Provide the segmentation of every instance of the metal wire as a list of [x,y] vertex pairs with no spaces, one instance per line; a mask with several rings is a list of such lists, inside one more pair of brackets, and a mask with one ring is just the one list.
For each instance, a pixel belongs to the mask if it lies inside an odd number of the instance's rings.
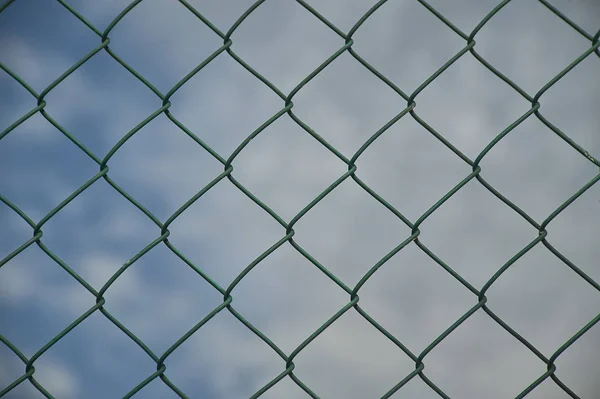
[[[184,0],[178,1],[223,40],[223,45],[164,94],[120,58],[110,48],[110,33],[128,13],[132,12],[141,0],[134,1],[117,16],[103,32],[97,28],[63,0],[56,0],[99,37],[99,45],[39,93],[0,61],[0,68],[27,90],[37,101],[37,106],[0,132],[0,141],[26,120],[39,113],[99,166],[99,172],[36,223],[16,205],[0,193],[0,200],[28,223],[33,236],[0,261],[0,268],[34,243],[96,298],[96,304],[28,358],[8,339],[0,334],[0,339],[24,364],[24,374],[0,391],[0,398],[27,380],[47,398],[54,398],[35,378],[35,361],[93,313],[100,312],[141,348],[156,364],[156,371],[130,391],[125,398],[133,396],[157,377],[182,399],[189,397],[167,378],[166,359],[193,334],[220,312],[228,311],[276,352],[282,359],[282,371],[251,397],[256,399],[285,377],[290,378],[312,398],[320,397],[294,374],[294,358],[336,320],[352,308],[414,361],[414,371],[389,388],[383,398],[388,398],[414,378],[420,378],[442,398],[449,398],[425,373],[425,358],[436,346],[480,308],[547,365],[547,370],[516,397],[521,399],[548,378],[572,398],[580,397],[558,378],[555,363],[559,356],[600,320],[600,313],[561,346],[548,358],[502,320],[487,307],[486,293],[500,276],[536,245],[542,245],[599,292],[600,285],[570,261],[548,242],[546,227],[553,219],[600,179],[599,173],[540,223],[511,202],[481,177],[481,162],[488,152],[522,122],[534,116],[590,162],[600,167],[600,163],[540,113],[540,101],[544,93],[593,52],[600,58],[600,31],[590,35],[545,0],[538,1],[590,42],[588,49],[534,94],[529,94],[491,65],[475,50],[477,33],[512,0],[505,0],[488,13],[470,33],[464,33],[424,0],[418,0],[422,5],[465,41],[465,46],[410,94],[405,93],[358,54],[353,48],[353,35],[370,16],[388,0],[381,0],[365,13],[346,34],[303,0],[296,0],[302,7],[339,36],[341,47],[286,95],[233,52],[232,35],[265,0],[257,1],[224,33]],[[223,295],[223,302],[162,354],[156,354],[105,309],[105,292],[128,268],[153,248],[163,244]],[[457,280],[477,298],[475,305],[441,334],[420,353],[414,353],[380,325],[359,304],[359,291],[369,278],[393,256],[412,242]],[[349,302],[289,354],[284,353],[279,347],[235,310],[232,290],[257,264],[287,242],[348,294]],[[105,181],[156,224],[158,237],[129,260],[97,291],[48,248],[43,242],[42,226],[100,178]],[[507,262],[478,290],[440,259],[419,240],[420,225],[473,178],[539,231],[539,235]],[[411,235],[374,265],[354,287],[349,287],[323,266],[294,240],[294,225],[337,186],[347,179],[351,179],[411,229]],[[222,287],[189,260],[168,240],[170,224],[204,194],[223,179],[227,179],[282,226],[283,237],[246,267],[228,287]],[[191,198],[163,223],[109,177],[109,161],[122,145],[156,117],[163,113],[177,126],[223,165],[223,172]],[[415,221],[411,221],[357,177],[356,161],[366,149],[400,119],[409,117],[415,120],[472,168],[472,172]],[[157,96],[160,107],[130,131],[103,157],[96,155],[82,144],[46,112],[46,96],[77,69],[100,52],[106,52]],[[347,171],[287,222],[241,184],[233,176],[233,161],[249,142],[275,121],[288,116],[347,165]],[[419,117],[415,110],[418,95],[441,74],[460,58],[473,57],[517,92],[531,104],[530,109],[495,137],[474,160],[470,159]],[[224,51],[282,99],[282,108],[253,132],[225,159],[193,133],[170,113],[170,99],[177,90]],[[293,111],[293,98],[302,88],[345,51],[406,101],[406,107],[370,137],[349,159],[307,126]],[[0,14],[15,1],[11,0],[0,6]]]

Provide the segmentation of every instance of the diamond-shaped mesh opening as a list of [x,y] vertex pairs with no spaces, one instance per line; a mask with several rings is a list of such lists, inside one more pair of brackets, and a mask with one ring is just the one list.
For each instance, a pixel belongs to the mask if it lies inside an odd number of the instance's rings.
[[3,317],[10,319],[10,323],[4,323],[3,336],[15,344],[27,356],[32,356],[42,347],[71,323],[81,314],[94,305],[94,298],[74,279],[52,259],[45,254],[39,247],[29,247],[16,256],[11,263],[0,269],[0,279],[2,283],[2,301],[6,308],[3,312]]
[[[218,183],[183,212],[170,227],[172,234],[168,241],[199,270],[203,271],[206,275],[226,288],[248,267],[266,251],[280,240],[282,235],[281,228],[268,214],[226,180]],[[227,240],[237,243],[235,250],[228,245]],[[212,229],[204,229],[204,225],[216,227]],[[240,214],[246,215],[243,219],[238,218]]]
[[[47,105],[44,110],[82,144],[99,157],[103,157],[127,133],[156,110],[156,95],[105,52],[99,52],[67,77],[46,96]],[[32,98],[32,109],[36,99]]]
[[[428,376],[434,381],[451,397],[479,397],[486,396],[490,398],[516,397],[523,390],[534,380],[545,372],[546,367],[538,358],[486,315],[483,311],[479,310],[442,341],[425,359]],[[451,376],[445,371],[452,367],[458,368],[461,372]],[[502,381],[512,381],[508,385]],[[514,367],[515,363],[519,363],[519,367]]]
[[[542,245],[538,245],[511,266],[510,271],[497,280],[489,292],[490,308],[544,353],[552,353],[571,337],[584,325],[598,314],[597,310],[600,306],[600,297],[597,290],[568,267]],[[571,312],[567,309],[578,309],[578,312]]]
[[[507,4],[486,25],[478,36],[480,41],[487,44],[476,49],[486,60],[530,94],[534,93],[589,48],[590,44],[588,40],[562,21],[557,16],[538,1],[527,1],[520,4],[514,1]],[[533,66],[529,60],[539,58],[545,67],[541,70]],[[500,46],[509,50],[501,56],[497,50]],[[537,27],[531,30],[532,23]]]
[[[410,245],[392,258],[369,280],[361,290],[361,307],[412,351],[416,353],[423,350],[452,324],[472,307],[476,297],[449,273],[415,245]],[[392,306],[385,306],[386,302]]]
[[[142,204],[164,221],[222,173],[222,169],[217,161],[191,138],[173,124],[164,115],[160,115],[133,135],[120,149],[111,160],[109,167],[114,170],[112,174],[116,183],[136,198],[147,197],[151,199]],[[169,184],[173,189],[166,191],[162,188]],[[175,153],[177,160],[173,160]]]
[[[156,87],[166,92],[222,45],[220,38],[213,31],[181,4],[169,4],[159,1],[151,0],[140,2],[136,5],[133,12],[127,14],[111,33],[115,43],[111,48],[116,55],[146,78]],[[138,41],[129,33],[132,31],[143,32],[147,39],[153,42],[153,47],[139,46]],[[168,57],[173,60],[178,60],[171,65],[157,68],[161,57]]]
[[[305,77],[316,69],[342,46],[335,33],[295,2],[265,2],[252,11],[231,37],[234,42],[231,49],[251,67],[287,94],[297,86]],[[284,29],[289,31],[285,42],[280,35],[274,33]],[[280,18],[273,19],[271,15],[280,15]],[[298,57],[296,52],[306,56]],[[288,51],[294,47],[296,51]]]
[[[381,334],[359,315],[354,312],[349,312],[340,317],[299,354],[296,361],[298,377],[315,389],[315,393],[322,397],[343,398],[355,395],[359,397],[380,397],[400,379],[411,373],[414,369],[411,359],[391,341]],[[321,364],[322,369],[318,371],[316,364]],[[352,353],[351,360],[344,353]]]
[[[8,1],[0,5],[4,10],[0,16],[0,29],[6,32],[14,31],[15,25],[20,25],[28,21],[29,29],[21,31],[19,35],[1,34],[0,44],[3,54],[2,63],[26,80],[35,90],[42,91],[56,79],[68,70],[70,66],[78,62],[93,51],[97,44],[94,32],[89,29],[67,10],[57,2],[36,1],[35,3],[25,3]],[[11,4],[8,8],[4,9],[4,4]]]
[[517,214],[487,191],[476,180],[467,184],[423,223],[423,232],[419,239],[431,252],[466,280],[477,287],[481,287],[504,263],[538,236],[538,232]]
[[[386,208],[375,200],[351,179],[343,182],[298,223],[295,239],[304,248],[324,265],[329,270],[348,285],[354,285],[380,260],[410,235],[410,230]],[[368,213],[359,213],[357,209],[367,209]]]
[[[357,54],[368,62],[386,77],[408,93],[415,90],[435,72],[463,48],[465,44],[461,37],[455,34],[441,21],[423,6],[417,2],[385,2],[362,24],[353,37],[357,44],[353,48]],[[394,51],[388,51],[387,47],[372,45],[384,37]],[[411,24],[397,24],[398,18],[410,20]],[[410,52],[412,57],[404,57],[405,52]]]
[[[459,182],[471,173],[471,167],[458,157],[433,135],[409,116],[402,118],[393,126],[376,140],[361,156],[357,162],[358,170],[357,175],[369,186],[410,219],[415,220],[425,212],[439,199]],[[416,153],[423,155],[417,157],[411,156]],[[397,190],[398,185],[404,190]]]
[[[192,269],[178,258],[168,249],[161,246],[149,252],[123,273],[106,292],[106,309],[146,343],[152,350],[164,352],[200,320],[220,304],[219,295]],[[107,273],[111,278],[117,271],[119,265],[103,264],[100,258],[98,263],[92,266],[110,268],[112,273]]]
[[242,184],[268,206],[284,218],[289,221],[346,172],[347,168],[325,147],[289,118],[280,118],[254,138],[236,158],[233,164],[236,169],[232,174]]
[[[63,393],[61,397],[93,397],[97,394],[94,390],[94,382],[109,385],[117,392],[123,396],[135,385],[134,381],[142,380],[154,372],[156,368],[153,362],[142,349],[135,345],[130,345],[130,339],[125,335],[99,312],[95,312],[45,352],[41,356],[36,362],[36,379],[39,373],[39,381],[44,387],[48,382],[48,390],[58,397],[61,391],[55,391],[51,384],[57,384],[73,390],[71,394]],[[123,374],[129,375],[127,380],[120,378]],[[83,349],[74,351],[75,346]],[[110,337],[109,341],[101,337]],[[38,371],[38,360],[41,366]],[[69,378],[73,381],[63,381]]]
[[[541,221],[550,214],[574,193],[598,174],[598,168],[577,151],[565,144],[563,140],[536,118],[528,118],[498,143],[480,163],[483,169],[482,176],[508,199],[513,202],[537,220]],[[517,186],[518,183],[527,185],[532,190],[523,190]],[[512,161],[508,164],[504,161],[508,158]]]
[[[223,392],[230,397],[249,397],[274,378],[280,373],[279,366],[280,357],[264,342],[226,310],[217,314],[213,319],[198,330],[166,359],[169,366],[173,365],[173,379],[181,382],[180,386],[184,391],[192,392],[196,391],[199,381],[203,386],[208,397],[213,392]],[[233,368],[229,367],[231,363],[236,363],[239,367]]]
[[[462,56],[419,94],[419,100],[418,115],[422,118],[442,136],[469,157],[475,158],[502,130],[520,117],[530,104],[509,86],[482,65],[474,57]],[[500,106],[505,110],[501,113],[496,111]],[[457,161],[461,160],[456,156]]]
[[[579,3],[585,14],[564,3],[565,14],[547,0],[488,2],[368,2],[259,2],[226,6],[210,2],[18,2],[11,0],[0,3],[0,105],[4,105],[0,121],[0,215],[11,237],[0,242],[0,345],[19,370],[6,375],[0,362],[0,397],[126,397],[286,397],[590,397],[599,391],[593,370],[597,370],[599,277],[595,265],[598,162],[595,70],[600,57],[600,33],[591,30],[595,4]],[[540,324],[557,334],[542,334]]]
[[[137,248],[142,248],[154,239],[157,228],[149,219],[104,181],[97,181],[77,197],[66,207],[49,220],[44,226],[44,243],[67,264],[71,267],[95,288],[100,289],[108,278],[101,281],[96,280],[97,276],[105,276],[109,268],[102,266],[86,268],[88,264],[95,263],[97,257],[105,259],[112,258],[113,267],[119,267],[135,254]],[[95,235],[87,234],[90,230],[94,231]],[[96,238],[102,236],[102,241]]]
[[[351,156],[372,136],[391,120],[397,116],[406,106],[406,101],[384,82],[359,63],[349,54],[343,53],[304,87],[294,98],[295,105],[294,110],[295,114],[328,142],[345,155]],[[368,113],[371,117],[366,120],[357,116],[363,113]]]
[[[172,104],[170,111],[174,117],[195,135],[221,155],[226,158],[251,134],[285,106],[282,101],[272,90],[257,79],[226,53],[222,52],[185,83],[171,98]],[[247,106],[253,104],[252,108]]]
[[[291,352],[335,313],[347,303],[347,294],[329,277],[289,245],[284,245],[258,264],[236,287],[234,293],[237,303],[236,308],[249,321],[274,341],[284,351]],[[283,315],[275,319],[271,318],[274,313]]]

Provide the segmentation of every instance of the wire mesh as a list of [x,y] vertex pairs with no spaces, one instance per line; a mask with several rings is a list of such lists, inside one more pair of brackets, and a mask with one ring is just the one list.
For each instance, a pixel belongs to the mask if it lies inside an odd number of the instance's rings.
[[[318,398],[317,394],[294,374],[294,358],[319,335],[346,312],[355,311],[414,361],[414,370],[388,389],[383,398],[390,397],[414,378],[419,378],[442,398],[449,398],[426,374],[425,365],[427,355],[464,322],[480,309],[548,366],[547,370],[516,397],[523,398],[544,381],[550,379],[571,398],[580,397],[557,376],[555,363],[559,356],[600,320],[600,314],[547,357],[488,308],[486,293],[500,276],[533,247],[541,244],[596,290],[600,291],[600,285],[557,250],[546,240],[548,224],[600,179],[600,172],[539,224],[482,178],[480,165],[486,154],[522,122],[533,116],[594,165],[600,168],[600,162],[549,121],[540,111],[540,102],[543,94],[587,57],[600,56],[600,31],[593,34],[587,32],[572,21],[546,0],[538,1],[590,42],[589,48],[534,94],[527,93],[477,53],[475,38],[480,30],[512,0],[504,0],[485,16],[470,33],[463,32],[424,0],[418,2],[464,41],[464,47],[411,93],[406,93],[359,55],[353,48],[353,36],[367,19],[388,1],[381,0],[365,13],[348,32],[344,32],[304,1],[296,0],[304,9],[340,37],[340,48],[288,93],[284,93],[235,53],[232,36],[250,14],[257,10],[265,1],[257,1],[224,33],[186,1],[178,1],[223,40],[222,46],[191,71],[167,92],[163,93],[110,49],[110,34],[128,13],[134,12],[141,0],[133,1],[102,32],[63,0],[56,0],[99,37],[99,45],[39,93],[17,74],[0,62],[0,68],[30,93],[37,101],[37,106],[1,131],[0,140],[38,112],[98,166],[100,171],[37,222],[0,193],[0,200],[32,228],[32,237],[0,261],[0,267],[34,244],[96,298],[96,304],[28,358],[7,338],[0,334],[0,339],[24,364],[24,374],[0,390],[0,397],[5,396],[19,385],[28,382],[47,398],[54,396],[35,379],[35,361],[93,313],[100,312],[142,349],[156,363],[156,372],[137,384],[124,398],[133,397],[154,379],[159,379],[181,398],[189,397],[168,378],[165,361],[180,346],[220,312],[229,312],[277,353],[282,359],[282,371],[251,397],[256,399],[284,378],[290,378],[311,397]],[[106,291],[134,263],[159,244],[163,244],[222,295],[223,302],[160,355],[156,353],[104,308]],[[392,257],[412,242],[471,292],[476,300],[474,306],[419,353],[413,352],[369,315],[359,304],[359,293],[364,284]],[[286,353],[235,310],[232,291],[249,272],[274,251],[286,244],[290,245],[347,293],[349,298],[348,303],[290,353]],[[95,289],[48,248],[43,242],[43,226],[84,191],[102,178],[157,226],[158,236],[123,265],[99,291]],[[478,290],[437,256],[419,240],[421,224],[449,199],[474,179],[539,231],[539,235],[510,259]],[[169,240],[169,226],[187,209],[219,182],[226,179],[281,225],[283,237],[250,264],[226,287],[222,287],[177,249]],[[412,234],[372,266],[354,287],[349,287],[297,243],[294,239],[296,223],[335,188],[347,179],[351,179],[411,230]],[[223,166],[223,171],[167,219],[162,222],[110,178],[109,162],[119,149],[141,129],[162,113]],[[126,134],[103,156],[96,155],[81,143],[46,112],[46,96],[71,74],[100,52],[105,52],[155,94],[161,106]],[[414,221],[408,219],[358,177],[356,163],[363,152],[401,118],[412,118],[472,168],[472,172]],[[308,204],[287,222],[233,177],[233,162],[248,143],[279,118],[289,118],[347,165],[347,171]],[[501,132],[472,161],[420,117],[415,110],[419,94],[461,57],[473,57],[530,103],[531,107]],[[407,102],[406,107],[372,135],[350,159],[315,132],[294,113],[294,96],[345,51]],[[185,84],[222,53],[226,53],[281,99],[282,108],[254,131],[227,157],[219,154],[170,113],[171,97]],[[13,0],[0,7],[0,14],[12,4]]]

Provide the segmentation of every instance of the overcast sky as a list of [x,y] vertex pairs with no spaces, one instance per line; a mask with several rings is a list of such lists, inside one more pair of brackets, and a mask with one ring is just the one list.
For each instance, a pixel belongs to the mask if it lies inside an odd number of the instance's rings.
[[[478,304],[478,292],[518,252],[538,242],[485,291],[486,306],[547,359],[600,313],[600,184],[593,185],[548,223],[546,241],[581,271],[579,275],[540,241],[537,226],[600,173],[600,57],[593,53],[539,97],[539,113],[588,154],[586,158],[532,114],[493,147],[479,162],[481,178],[531,217],[530,222],[499,199],[474,177],[419,225],[419,243],[465,279],[461,283],[412,241],[379,268],[359,290],[359,307],[418,357],[439,335]],[[346,51],[294,95],[292,114],[339,152],[333,153],[285,113],[255,137],[233,160],[233,178],[288,223],[322,192],[343,176],[348,177],[293,225],[295,245],[336,276],[337,283],[286,241],[248,273],[231,292],[231,307],[289,356],[317,329],[352,301],[349,293],[375,264],[412,236],[411,228],[349,176],[347,163],[370,137],[407,107],[408,101]],[[418,1],[391,0],[381,6],[354,32],[352,49],[409,97],[419,88],[414,113],[463,154],[463,160],[408,113],[386,130],[357,158],[355,175],[414,225],[442,197],[473,173],[473,163],[492,140],[531,109],[531,103],[467,52],[424,89],[420,85],[468,44]],[[250,134],[286,106],[285,101],[224,51],[171,96],[170,114],[216,152],[213,156],[162,113],[128,139],[108,161],[108,177],[163,223],[199,191],[225,171],[223,163]],[[104,293],[105,309],[159,356],[224,301],[223,295],[161,242],[124,271]],[[162,235],[159,227],[101,177],[43,225],[41,243],[97,291],[131,258]],[[224,290],[255,259],[286,236],[285,228],[225,177],[170,224],[169,243]],[[423,375],[451,398],[514,398],[548,370],[544,362],[480,308],[423,357]],[[132,129],[163,106],[162,100],[102,49],[46,95],[44,111],[100,160]],[[415,362],[352,307],[294,357],[294,375],[321,398],[379,398],[415,370]],[[284,360],[225,308],[167,357],[165,375],[190,398],[248,398],[287,369]],[[156,363],[98,310],[35,360],[35,379],[57,398],[120,398],[156,371]],[[0,267],[0,333],[29,358],[96,303],[96,298],[35,243]],[[475,51],[531,97],[581,55],[590,53],[592,42],[536,0],[512,0],[475,35]],[[37,222],[98,173],[101,167],[38,112],[0,139],[0,194]],[[109,32],[110,50],[164,94],[223,45],[223,39],[177,1],[143,0]],[[346,44],[345,40],[298,2],[266,0],[232,33],[230,49],[287,96],[301,81]],[[74,64],[99,47],[103,40],[55,0],[16,1],[0,13],[0,62],[40,93]],[[596,398],[599,392],[600,326],[593,327],[555,360],[556,375],[576,396],[571,396],[548,378],[526,398]],[[499,2],[495,0],[430,0],[429,4],[467,36]],[[37,100],[9,75],[0,69],[0,133],[37,106]],[[371,0],[327,0],[307,2],[345,35],[374,4]],[[14,211],[0,201],[0,260],[33,237],[33,229]],[[224,34],[254,2],[243,0],[220,2],[206,0],[189,3]],[[102,33],[128,4],[128,0],[72,1],[68,3]],[[600,28],[600,6],[592,0],[554,0],[550,2],[592,37]],[[0,391],[25,373],[25,366],[9,348],[0,344]],[[396,398],[440,398],[418,374],[392,396]],[[309,398],[288,376],[284,378],[261,398]],[[151,399],[179,397],[157,377],[134,397]],[[43,398],[27,380],[4,396],[11,399]]]

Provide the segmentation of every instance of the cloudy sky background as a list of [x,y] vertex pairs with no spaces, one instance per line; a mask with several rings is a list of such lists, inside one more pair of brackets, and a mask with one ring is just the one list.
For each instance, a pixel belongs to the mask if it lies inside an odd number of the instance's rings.
[[[600,312],[600,292],[577,275],[540,243],[507,270],[486,293],[489,308],[548,357]],[[105,293],[106,309],[159,355],[222,302],[224,297],[161,243],[127,269]],[[476,297],[412,242],[381,267],[359,291],[361,307],[418,356],[437,336],[478,303]],[[286,242],[251,271],[233,290],[233,307],[288,355],[351,299],[348,294]],[[42,243],[97,290],[128,260],[161,235],[158,227],[101,178],[44,225]],[[421,224],[419,240],[478,290],[513,256],[539,236],[536,229],[473,179]],[[351,289],[375,263],[411,235],[411,230],[349,177],[296,223],[294,240]],[[285,236],[285,229],[225,178],[171,224],[169,242],[225,289],[252,260]],[[539,223],[600,172],[595,166],[532,115],[492,149],[481,162],[482,177]],[[451,398],[512,398],[547,371],[545,364],[480,309],[425,357],[425,375]],[[102,50],[45,96],[46,112],[100,159],[131,129],[162,106],[159,98]],[[415,363],[352,308],[296,356],[294,374],[322,398],[379,398],[415,369]],[[109,177],[163,222],[222,171],[223,166],[162,114],[134,135],[109,161]],[[357,159],[357,176],[413,222],[473,170],[408,114],[386,131]],[[35,378],[57,398],[120,398],[157,370],[155,363],[98,310],[35,361]],[[287,221],[348,170],[346,165],[285,114],[256,137],[234,160],[233,177]],[[166,359],[167,377],[191,398],[247,398],[286,369],[283,359],[224,309]],[[0,333],[29,357],[95,304],[95,298],[34,244],[0,268]],[[489,142],[532,105],[467,53],[417,96],[416,113],[473,161]],[[224,52],[172,96],[171,113],[225,159],[253,131],[285,106],[284,101]],[[349,159],[371,135],[406,107],[406,101],[346,52],[295,95],[293,113]],[[0,140],[0,193],[37,222],[99,171],[99,166],[37,113]],[[532,96],[592,44],[535,0],[513,0],[475,36],[477,52]],[[110,33],[110,49],[164,93],[224,43],[220,38],[178,2],[143,0]],[[418,2],[389,0],[355,32],[353,49],[409,95],[467,43]],[[296,2],[265,1],[232,35],[232,50],[286,94],[344,44],[344,40]],[[0,61],[39,92],[101,43],[101,39],[56,1],[17,1],[0,14]],[[596,159],[600,158],[599,57],[591,55],[540,97],[541,113]],[[600,231],[600,184],[595,184],[547,226],[549,242],[590,277],[600,282],[598,238]],[[581,398],[593,398],[599,390],[600,327],[595,326],[558,358],[556,375]],[[0,132],[35,107],[36,100],[6,73],[0,72]],[[498,1],[432,0],[430,4],[468,35]],[[346,33],[375,2],[330,0],[309,3]],[[33,229],[8,207],[1,204],[0,259],[31,238]],[[227,2],[193,1],[189,2],[224,33],[253,2],[240,0]],[[553,4],[592,36],[600,27],[600,7],[591,0],[553,0]],[[69,3],[102,32],[129,2],[125,0],[94,2],[74,0]],[[9,349],[0,345],[0,390],[25,373],[25,367]],[[394,398],[439,398],[418,376],[394,394]],[[308,398],[288,376],[262,396],[266,398]],[[134,397],[142,398],[178,397],[157,378]],[[569,398],[549,377],[528,398]],[[12,399],[44,397],[26,381],[5,396]]]

